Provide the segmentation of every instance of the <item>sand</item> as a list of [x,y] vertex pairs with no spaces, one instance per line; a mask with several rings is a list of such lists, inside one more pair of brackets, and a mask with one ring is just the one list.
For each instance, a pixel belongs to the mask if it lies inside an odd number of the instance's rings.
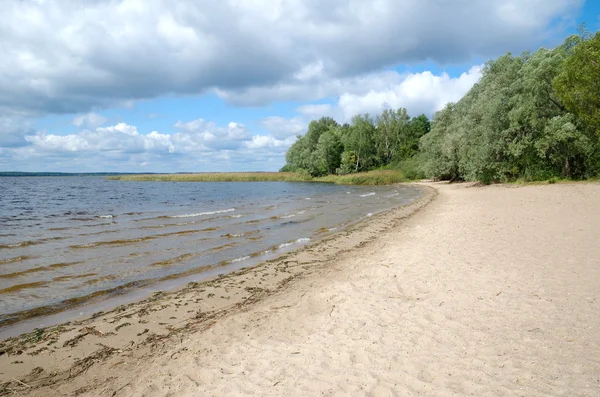
[[[290,396],[418,396],[596,396],[600,394],[600,184],[564,184],[523,187],[426,184],[438,193],[426,207],[432,192],[418,204],[395,211],[290,256],[238,274],[211,281],[218,292],[245,284],[253,287],[238,289],[236,302],[214,301],[212,308],[185,318],[182,304],[198,299],[207,300],[203,286],[194,286],[82,322],[47,331],[36,343],[16,340],[6,343],[0,360],[0,394],[120,396],[227,396],[233,395]],[[182,318],[167,327],[154,324],[178,309]],[[56,348],[29,355],[47,344],[46,335],[56,335]],[[148,328],[142,335],[119,336],[120,330]],[[133,324],[114,331],[125,319]],[[22,353],[16,356],[15,346],[25,346]],[[132,315],[126,319],[118,317],[123,311]],[[268,285],[259,291],[252,288],[257,285]],[[66,343],[79,336],[72,347]]]

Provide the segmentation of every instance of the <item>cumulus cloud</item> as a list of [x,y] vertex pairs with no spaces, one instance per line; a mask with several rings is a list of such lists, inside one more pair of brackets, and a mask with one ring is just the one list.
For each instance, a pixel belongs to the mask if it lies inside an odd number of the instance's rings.
[[[370,75],[361,79],[350,79],[335,86],[344,87],[348,90],[337,96],[333,104],[311,104],[299,106],[295,111],[299,114],[291,118],[271,117],[262,120],[262,124],[275,136],[286,137],[306,132],[308,124],[311,120],[326,116],[332,117],[340,123],[350,122],[354,115],[367,113],[377,115],[387,108],[406,108],[411,116],[423,114],[431,117],[448,103],[457,101],[481,78],[482,66],[478,65],[472,67],[466,72],[455,78],[450,77],[447,73],[436,75],[429,71],[402,75],[396,72],[385,72]],[[360,80],[369,79],[369,85],[363,85]]]
[[286,149],[297,139],[294,137],[290,137],[284,140],[280,140],[272,136],[266,135],[254,135],[251,141],[245,143],[245,146],[250,149],[276,148],[282,148]]
[[285,139],[305,132],[306,122],[302,117],[294,117],[290,119],[278,116],[271,116],[260,120],[260,124],[273,136],[279,139]]
[[61,135],[40,131],[24,137],[28,145],[12,148],[0,148],[3,159],[0,163],[1,167],[10,163],[19,164],[19,169],[27,170],[31,165],[33,170],[40,170],[38,162],[43,161],[46,167],[61,170],[70,170],[75,166],[79,170],[106,170],[153,171],[157,172],[198,170],[207,171],[224,171],[232,168],[261,170],[277,168],[283,165],[283,155],[296,138],[278,139],[271,135],[253,135],[243,124],[232,122],[223,127],[201,119],[187,122],[179,121],[173,127],[178,131],[173,133],[162,133],[155,131],[143,133],[135,126],[124,123],[92,129],[85,129],[73,134]]
[[[413,63],[461,64],[511,51],[531,50],[549,38],[557,20],[571,22],[584,0],[382,0],[367,2],[360,0],[190,0],[97,0],[82,3],[74,0],[6,1],[0,14],[0,166],[13,169],[20,164],[54,165],[55,169],[88,169],[96,167],[136,170],[192,170],[191,166],[202,165],[206,171],[228,165],[238,169],[273,169],[281,165],[285,150],[298,134],[304,132],[309,120],[329,115],[344,123],[353,113],[378,112],[384,107],[407,107],[411,114],[431,114],[449,101],[456,101],[473,83],[481,72],[476,68],[457,78],[429,73],[402,74],[387,69]],[[200,95],[213,92],[233,106],[260,106],[281,100],[308,104],[299,106],[291,119],[273,115],[258,122],[267,134],[255,134],[242,124],[215,125],[202,119],[176,122],[170,131],[139,132],[136,126],[123,123],[112,125],[101,113],[104,108],[124,107],[132,109],[139,100],[171,95]],[[68,135],[34,130],[35,118],[50,114],[68,114],[79,131]],[[331,99],[331,104],[313,104]],[[163,117],[163,109],[153,109]]]
[[374,89],[365,94],[358,94],[346,93],[339,98],[338,105],[343,113],[344,120],[348,120],[353,116],[360,113],[379,114],[384,108],[395,108],[404,107],[408,109],[411,114],[416,115],[424,113],[430,116],[437,111],[441,110],[447,103],[458,101],[481,77],[482,66],[475,66],[455,79],[444,73],[437,76],[428,71],[421,73],[409,74],[400,83],[392,84],[387,88],[378,90]]
[[90,152],[109,152],[126,154],[150,152],[155,153],[172,153],[176,150],[171,135],[161,134],[155,131],[145,135],[139,133],[136,127],[124,123],[120,123],[113,126],[96,128],[95,130],[84,130],[76,134],[62,135],[49,134],[43,131],[39,132],[34,135],[25,137],[35,151],[41,153],[59,153],[70,152],[84,155]]
[[[443,64],[470,61],[474,56],[491,57],[509,50],[518,51],[528,48],[545,39],[552,22],[559,18],[570,18],[582,6],[583,0],[460,0],[448,1],[380,0],[376,2],[357,0],[225,0],[217,2],[206,0],[181,0],[176,5],[166,0],[100,0],[82,3],[74,0],[6,1],[0,16],[0,47],[4,50],[0,68],[0,107],[7,106],[14,110],[43,113],[79,113],[143,98],[150,98],[170,93],[199,94],[216,88],[223,97],[238,103],[256,104],[271,100],[276,90],[261,92],[261,87],[284,87],[278,96],[299,97],[309,95],[300,85],[359,75],[393,65],[430,60]],[[256,94],[242,99],[237,94],[242,91]]]

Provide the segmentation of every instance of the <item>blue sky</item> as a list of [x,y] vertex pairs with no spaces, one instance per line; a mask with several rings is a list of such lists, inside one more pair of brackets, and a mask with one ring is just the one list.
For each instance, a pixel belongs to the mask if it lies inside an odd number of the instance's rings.
[[480,77],[480,67],[486,60],[506,53],[555,46],[584,22],[592,33],[600,28],[600,3],[577,0],[456,0],[448,1],[382,0],[375,3],[356,0],[271,0],[179,1],[175,7],[165,0],[100,0],[83,4],[75,1],[25,0],[11,3],[0,17],[0,47],[7,49],[0,63],[0,170],[89,172],[94,171],[149,172],[277,170],[284,164],[284,153],[312,119],[328,115],[344,123],[357,113],[376,113],[386,106],[406,107],[411,115],[432,114],[449,102],[459,100]]

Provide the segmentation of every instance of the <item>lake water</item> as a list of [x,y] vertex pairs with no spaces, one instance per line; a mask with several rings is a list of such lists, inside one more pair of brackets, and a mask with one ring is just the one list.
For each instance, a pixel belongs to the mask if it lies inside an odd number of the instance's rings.
[[220,269],[225,273],[290,250],[331,233],[375,213],[412,202],[422,194],[419,188],[406,186],[362,187],[327,184],[271,182],[202,183],[140,182],[107,181],[102,177],[0,177],[0,327],[25,318],[42,315],[79,305],[91,299],[100,299],[166,280]]

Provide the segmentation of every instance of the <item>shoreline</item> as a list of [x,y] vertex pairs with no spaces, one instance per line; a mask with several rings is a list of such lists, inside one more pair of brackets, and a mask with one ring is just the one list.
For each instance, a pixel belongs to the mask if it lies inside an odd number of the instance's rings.
[[27,384],[39,386],[59,382],[81,367],[124,351],[137,354],[160,340],[165,340],[200,329],[217,318],[250,305],[279,290],[295,279],[316,271],[341,254],[358,248],[375,239],[380,232],[391,229],[405,218],[427,205],[436,194],[432,187],[420,186],[423,191],[422,196],[410,204],[382,212],[298,249],[224,275],[218,275],[199,282],[193,282],[167,292],[158,291],[148,298],[121,305],[111,310],[95,313],[86,318],[69,321],[0,341],[0,368],[6,368],[0,375],[0,396],[7,390],[14,390],[19,384],[15,379]]
[[[154,308],[174,314],[190,309],[190,298],[209,303],[204,295],[217,288],[232,295],[222,310],[191,312],[196,317],[159,335],[151,330],[159,311],[151,312],[140,306],[105,316],[106,327],[78,323],[69,336],[53,342],[74,365],[48,373],[59,354],[39,352],[46,359],[26,376],[9,378],[8,367],[1,367],[0,395],[147,396],[229,395],[260,396],[366,395],[375,396],[419,395],[452,396],[462,395],[593,396],[600,392],[600,303],[597,237],[600,233],[600,184],[528,186],[423,183],[431,188],[430,203],[420,202],[421,210],[405,208],[339,237],[337,254],[333,242],[319,244],[273,263],[250,269],[235,278],[218,279],[208,292],[155,297]],[[116,338],[140,320],[146,328],[136,337],[143,340],[126,347],[117,346]],[[233,303],[240,287],[249,295]],[[88,356],[73,357],[87,346]],[[29,335],[39,341],[44,335]]]
[[[306,243],[336,232],[374,213],[385,211],[413,200],[421,194],[421,189],[400,185],[381,187],[343,187],[334,185],[285,183],[272,185],[265,183],[221,186],[216,184],[182,184],[167,186],[113,183],[98,179],[86,182],[76,178],[71,181],[57,184],[83,193],[85,198],[72,203],[53,196],[49,202],[55,203],[28,218],[20,215],[16,208],[7,208],[7,216],[15,221],[8,223],[1,257],[3,288],[0,292],[5,298],[0,315],[0,340],[7,336],[6,328],[28,321],[34,328],[52,326],[57,320],[41,321],[36,325],[35,320],[70,311],[75,314],[61,322],[81,316],[76,309],[102,302],[106,299],[132,301],[126,297],[133,291],[172,289],[182,277],[197,282],[206,278],[205,273],[225,273],[271,259]],[[109,192],[95,206],[93,199],[84,193],[95,189],[135,197],[143,192],[145,200],[137,204],[134,200],[127,204],[113,204]],[[221,194],[227,191],[228,199],[221,203],[212,196]],[[189,195],[183,200],[167,192],[181,192]],[[56,186],[51,181],[39,189]],[[244,198],[244,191],[250,191],[251,198]],[[294,198],[285,198],[292,191]],[[167,197],[156,194],[165,191]],[[337,192],[333,196],[322,192]]]

